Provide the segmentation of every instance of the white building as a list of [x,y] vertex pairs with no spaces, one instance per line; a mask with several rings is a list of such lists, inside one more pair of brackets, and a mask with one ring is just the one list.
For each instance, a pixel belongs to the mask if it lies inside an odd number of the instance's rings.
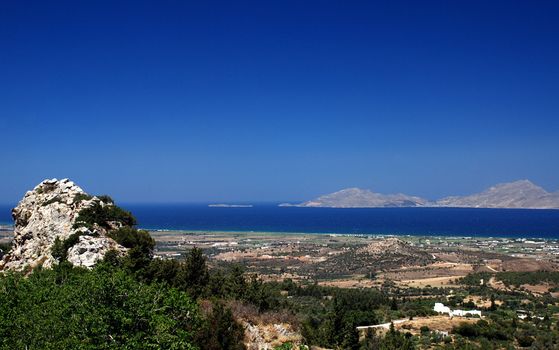
[[481,311],[477,310],[452,310],[451,314],[451,318],[453,316],[465,317],[470,316],[479,316],[481,319]]
[[456,316],[460,317],[475,316],[479,316],[481,319],[481,311],[477,310],[459,310],[461,309],[452,310],[448,307],[441,303],[435,303],[435,305],[433,309],[434,311],[443,314],[448,314],[450,318]]
[[449,307],[446,306],[442,303],[435,303],[434,309],[433,309],[435,312],[449,314],[450,316],[451,311]]

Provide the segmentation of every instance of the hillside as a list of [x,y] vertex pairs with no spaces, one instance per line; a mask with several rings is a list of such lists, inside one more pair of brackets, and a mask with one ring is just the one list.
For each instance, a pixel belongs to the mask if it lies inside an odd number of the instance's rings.
[[334,276],[364,275],[381,270],[384,271],[406,267],[415,266],[422,266],[433,262],[433,256],[423,250],[397,238],[388,238],[375,241],[365,246],[358,249],[351,249],[339,254],[333,255],[324,261],[316,264],[316,266],[302,268],[313,271],[322,278],[331,278]]

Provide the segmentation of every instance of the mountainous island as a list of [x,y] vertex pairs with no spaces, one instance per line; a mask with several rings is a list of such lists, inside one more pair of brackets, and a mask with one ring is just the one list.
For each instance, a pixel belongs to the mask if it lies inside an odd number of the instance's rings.
[[397,207],[453,207],[476,208],[520,208],[543,209],[559,209],[559,192],[550,193],[528,180],[520,180],[514,182],[498,184],[479,193],[466,196],[452,196],[433,201],[428,200],[420,197],[403,194],[384,194],[376,193],[366,189],[354,188],[345,189],[329,194],[324,195],[312,200],[293,205],[289,204],[282,204],[282,206],[313,207],[354,208]]

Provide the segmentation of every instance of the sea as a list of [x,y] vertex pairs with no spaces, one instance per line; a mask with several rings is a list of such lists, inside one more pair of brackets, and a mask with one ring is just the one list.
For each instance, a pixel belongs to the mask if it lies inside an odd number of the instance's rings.
[[[250,232],[305,233],[387,235],[447,236],[466,237],[494,237],[559,239],[559,210],[527,209],[484,209],[462,208],[320,208],[280,207],[274,203],[255,204],[251,207],[210,207],[206,204],[121,204],[122,207],[132,212],[137,219],[139,228],[158,230],[215,231]],[[10,206],[0,206],[0,225],[11,224]]]

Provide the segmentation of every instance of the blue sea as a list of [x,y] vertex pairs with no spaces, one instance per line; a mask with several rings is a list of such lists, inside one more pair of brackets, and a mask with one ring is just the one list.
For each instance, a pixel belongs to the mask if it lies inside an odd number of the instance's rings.
[[[244,231],[310,233],[418,235],[499,237],[520,237],[559,238],[559,210],[499,209],[431,208],[378,208],[354,209],[279,207],[274,204],[258,204],[248,208],[231,208],[209,207],[205,204],[129,204],[120,205],[132,212],[137,218],[141,228],[159,230],[230,231]],[[11,223],[10,206],[0,206],[0,223]]]

